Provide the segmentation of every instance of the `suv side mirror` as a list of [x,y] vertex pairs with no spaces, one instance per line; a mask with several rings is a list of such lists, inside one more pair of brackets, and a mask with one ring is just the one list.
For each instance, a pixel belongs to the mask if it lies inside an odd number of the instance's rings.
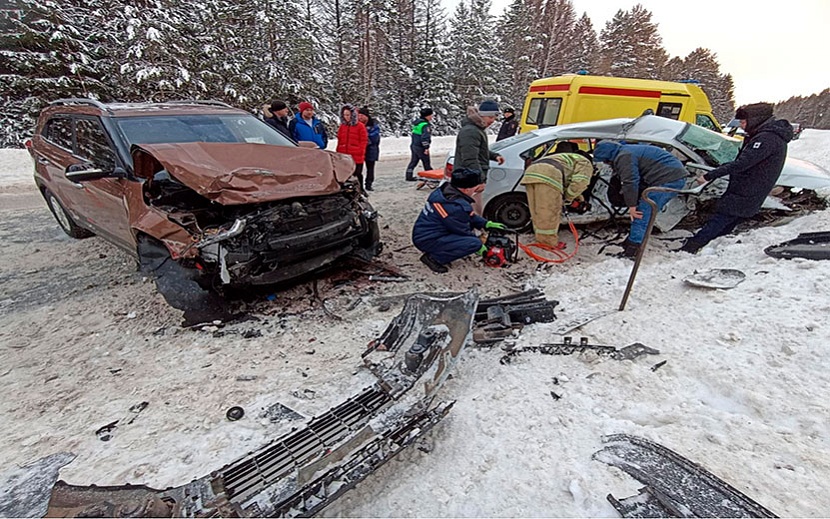
[[77,183],[105,178],[126,178],[127,174],[124,168],[116,167],[111,170],[107,170],[91,167],[87,164],[73,164],[66,168],[66,178],[71,181]]

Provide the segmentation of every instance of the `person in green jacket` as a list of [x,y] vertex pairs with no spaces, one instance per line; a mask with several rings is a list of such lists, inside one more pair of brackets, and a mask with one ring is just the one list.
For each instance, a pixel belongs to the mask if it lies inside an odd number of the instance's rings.
[[411,159],[406,170],[406,181],[416,181],[414,170],[418,163],[422,162],[425,171],[432,169],[430,161],[431,129],[431,122],[435,112],[430,108],[427,107],[420,110],[420,118],[412,121],[411,138]]
[[500,113],[498,104],[494,100],[486,99],[478,107],[472,106],[467,107],[467,116],[462,122],[462,127],[457,136],[453,167],[480,171],[482,183],[486,182],[491,160],[496,161],[500,164],[504,164],[504,158],[500,155],[489,150],[489,141],[485,130],[495,122]]

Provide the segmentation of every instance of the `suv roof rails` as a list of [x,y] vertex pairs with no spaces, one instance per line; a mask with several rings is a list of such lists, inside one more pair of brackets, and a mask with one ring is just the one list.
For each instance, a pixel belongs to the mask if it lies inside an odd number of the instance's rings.
[[187,100],[174,100],[168,101],[165,103],[174,104],[199,104],[216,106],[220,106],[230,108],[235,108],[228,104],[221,101],[213,100],[193,100],[189,99]]
[[80,104],[93,106],[109,113],[113,113],[112,112],[109,107],[97,100],[89,98],[65,98],[59,99],[48,104],[53,105],[57,105]]

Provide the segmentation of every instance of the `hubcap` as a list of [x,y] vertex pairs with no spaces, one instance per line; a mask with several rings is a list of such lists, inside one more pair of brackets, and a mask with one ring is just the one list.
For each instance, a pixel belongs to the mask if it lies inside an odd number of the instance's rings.
[[50,195],[49,199],[49,203],[57,220],[63,229],[67,231],[71,231],[70,223],[68,217],[62,208],[62,207],[55,198],[54,195]]

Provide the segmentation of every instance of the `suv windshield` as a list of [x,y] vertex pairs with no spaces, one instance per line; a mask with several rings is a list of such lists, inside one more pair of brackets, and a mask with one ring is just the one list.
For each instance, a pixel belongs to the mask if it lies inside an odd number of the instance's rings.
[[252,116],[239,114],[222,115],[164,115],[118,118],[114,120],[130,145],[137,144],[207,142],[246,143],[255,143],[288,146],[295,146],[293,143],[265,123]]
[[685,127],[678,136],[677,140],[694,150],[705,159],[708,165],[716,167],[736,159],[741,143],[718,133],[690,124],[686,124]]

